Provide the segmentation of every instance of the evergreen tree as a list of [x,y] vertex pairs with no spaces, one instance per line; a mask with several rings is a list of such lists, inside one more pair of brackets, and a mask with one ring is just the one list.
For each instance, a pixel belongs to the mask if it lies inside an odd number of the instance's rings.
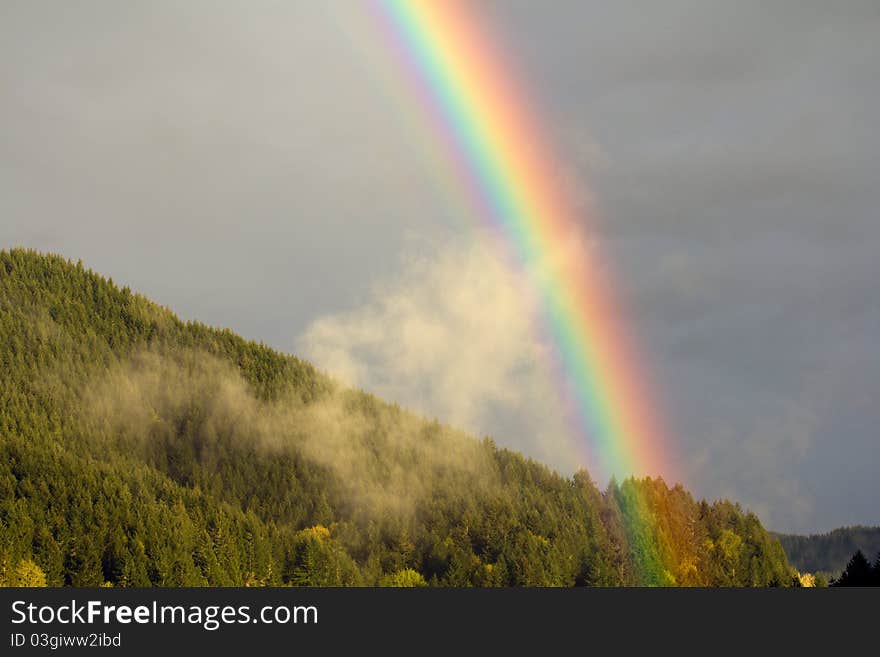
[[488,439],[478,441],[437,422],[429,422],[361,391],[344,389],[309,364],[223,330],[181,320],[168,310],[64,258],[19,249],[0,254],[0,585],[146,586],[261,585],[617,586],[624,585],[766,586],[791,583],[795,575],[779,545],[752,516],[727,500],[710,504],[658,479],[626,479],[600,491],[585,471],[567,478]]
[[859,586],[871,586],[874,582],[874,574],[872,566],[864,555],[859,549],[850,560],[841,576],[833,582],[832,586],[844,587]]

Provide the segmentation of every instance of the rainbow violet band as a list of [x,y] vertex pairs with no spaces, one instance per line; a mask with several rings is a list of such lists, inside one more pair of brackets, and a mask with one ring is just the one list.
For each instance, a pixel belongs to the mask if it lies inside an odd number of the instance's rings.
[[600,468],[604,476],[661,475],[673,478],[658,418],[645,385],[642,371],[604,271],[584,242],[583,222],[560,190],[549,153],[524,94],[519,92],[472,4],[454,0],[372,0],[385,39],[399,60],[422,111],[426,113],[454,163],[458,179],[478,205],[480,220],[504,240],[505,247],[536,288],[542,309],[541,325],[553,342],[557,387],[571,413],[571,423],[588,460]]

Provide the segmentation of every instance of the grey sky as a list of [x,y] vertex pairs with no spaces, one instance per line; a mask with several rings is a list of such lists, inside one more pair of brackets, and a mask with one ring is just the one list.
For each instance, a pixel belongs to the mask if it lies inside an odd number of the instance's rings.
[[[875,1],[617,2],[494,0],[485,11],[538,109],[574,192],[589,187],[602,213],[596,234],[614,267],[691,488],[709,498],[728,494],[755,509],[774,529],[808,531],[855,523],[879,523],[877,469],[880,458],[880,257],[880,134],[875,125],[880,112],[880,5]],[[358,306],[373,281],[395,275],[400,256],[412,241],[444,243],[454,230],[453,213],[374,65],[353,3],[4,2],[0,4],[0,246],[22,245],[63,253],[141,291],[185,316],[223,325],[287,351],[314,319]]]

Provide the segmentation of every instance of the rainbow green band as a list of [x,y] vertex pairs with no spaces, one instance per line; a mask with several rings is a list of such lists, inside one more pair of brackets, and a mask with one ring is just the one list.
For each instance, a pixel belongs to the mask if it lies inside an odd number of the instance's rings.
[[543,324],[554,345],[559,392],[568,402],[585,456],[607,476],[657,475],[671,476],[661,443],[662,432],[643,384],[644,378],[612,297],[611,288],[602,268],[583,244],[584,218],[576,216],[557,182],[552,159],[527,108],[526,95],[518,92],[471,5],[455,0],[374,0],[375,9],[389,43],[414,84],[416,100],[433,121],[437,137],[453,160],[458,179],[477,206],[481,220],[500,236],[540,294]]

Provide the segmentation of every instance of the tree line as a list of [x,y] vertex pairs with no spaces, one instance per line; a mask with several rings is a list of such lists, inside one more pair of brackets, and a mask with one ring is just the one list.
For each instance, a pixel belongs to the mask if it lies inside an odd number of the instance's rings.
[[880,527],[854,526],[839,528],[826,533],[807,535],[774,534],[780,541],[792,565],[802,572],[821,573],[829,579],[838,576],[844,570],[852,556],[859,550],[868,555],[880,552]]
[[[178,319],[171,311],[65,258],[19,249],[0,254],[0,585],[137,586],[385,585],[390,586],[793,586],[799,581],[778,540],[770,535],[755,516],[726,499],[709,503],[657,478],[629,479],[599,488],[584,470],[567,478],[488,439],[473,439],[356,390],[346,390],[308,363],[220,329]],[[194,377],[204,362],[219,363],[242,382],[235,396],[209,375],[203,389],[174,382],[174,377]],[[333,432],[314,420],[328,400],[336,400]],[[422,455],[446,452],[463,458],[431,461]],[[354,431],[358,433],[358,451],[341,449]],[[148,394],[130,382],[153,381]],[[266,428],[269,413],[286,419]],[[112,379],[117,371],[134,371],[128,379]],[[105,389],[124,396],[102,401]],[[126,421],[129,406],[141,409]],[[407,491],[422,482],[426,491]]]
[[850,559],[846,567],[840,576],[830,582],[830,586],[837,587],[849,587],[880,586],[880,553],[878,553],[875,561],[871,564],[861,550],[857,550],[855,554]]

